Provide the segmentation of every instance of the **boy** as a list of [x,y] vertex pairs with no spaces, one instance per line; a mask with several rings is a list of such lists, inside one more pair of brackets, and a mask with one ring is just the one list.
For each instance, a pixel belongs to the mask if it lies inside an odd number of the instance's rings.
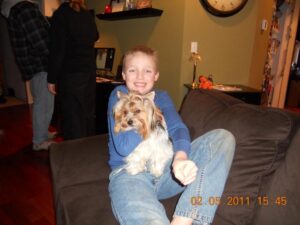
[[[161,110],[165,118],[169,134],[173,144],[174,156],[165,168],[163,175],[157,178],[147,172],[143,172],[136,175],[131,175],[126,172],[123,159],[131,153],[142,140],[141,136],[133,130],[122,132],[115,134],[114,129],[113,107],[118,100],[116,93],[118,89],[123,92],[135,91],[143,95],[151,92],[154,84],[159,78],[157,53],[146,46],[137,46],[126,53],[123,62],[123,70],[122,75],[127,86],[119,86],[111,93],[108,108],[109,142],[109,151],[110,155],[109,164],[112,170],[110,177],[109,191],[114,214],[120,224],[144,225],[149,224],[165,225],[170,224],[163,207],[159,200],[169,198],[182,192],[170,225],[208,224],[212,222],[217,206],[208,204],[208,198],[221,196],[234,153],[235,143],[234,137],[227,131],[220,129],[212,131],[198,138],[191,145],[188,129],[183,123],[167,93],[160,91],[155,91],[155,103]],[[201,199],[203,204],[192,204],[191,200],[195,198]]]

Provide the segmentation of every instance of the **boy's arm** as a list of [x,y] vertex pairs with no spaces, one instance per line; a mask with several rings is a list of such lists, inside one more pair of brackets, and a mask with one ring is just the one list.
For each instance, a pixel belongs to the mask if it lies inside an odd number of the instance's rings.
[[189,132],[187,128],[183,122],[182,121],[171,99],[167,93],[165,92],[159,92],[158,95],[157,103],[159,107],[163,113],[167,126],[170,138],[172,139],[173,146],[174,152],[181,151],[185,152],[188,156],[190,149],[190,144],[191,142]]
[[198,169],[194,162],[188,159],[188,155],[190,151],[191,142],[189,132],[187,128],[181,119],[175,108],[171,99],[166,93],[162,93],[158,101],[161,109],[164,115],[167,125],[169,134],[173,142],[174,153],[175,152],[173,161],[172,166],[174,175],[183,185],[187,185],[191,183],[195,180],[197,173]]

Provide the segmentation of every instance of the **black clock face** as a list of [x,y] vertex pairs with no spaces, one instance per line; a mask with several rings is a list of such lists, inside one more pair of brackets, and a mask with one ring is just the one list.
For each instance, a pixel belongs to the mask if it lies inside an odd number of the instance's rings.
[[231,16],[237,13],[244,7],[248,0],[199,0],[202,5],[206,11],[207,10],[210,13],[216,16],[222,17],[226,17]]

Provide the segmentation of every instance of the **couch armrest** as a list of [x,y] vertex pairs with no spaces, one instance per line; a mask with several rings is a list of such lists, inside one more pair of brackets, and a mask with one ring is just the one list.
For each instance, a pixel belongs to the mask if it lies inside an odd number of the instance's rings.
[[54,192],[57,193],[57,191],[64,187],[69,186],[100,180],[104,178],[108,179],[109,169],[107,164],[108,158],[107,139],[107,135],[99,135],[75,140],[65,141],[60,143],[54,144],[50,147],[50,164],[51,168]]

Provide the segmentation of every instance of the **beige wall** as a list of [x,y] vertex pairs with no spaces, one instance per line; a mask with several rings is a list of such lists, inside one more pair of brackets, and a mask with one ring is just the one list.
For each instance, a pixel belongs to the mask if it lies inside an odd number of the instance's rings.
[[[264,74],[264,64],[266,60],[267,54],[266,54],[268,46],[268,42],[269,34],[271,27],[272,15],[273,11],[273,7],[272,7],[274,0],[265,0],[263,1],[256,1],[257,7],[257,22],[256,26],[257,28],[255,32],[254,40],[255,40],[253,49],[252,54],[250,72],[248,78],[248,85],[254,87],[260,88],[263,82],[264,77],[263,72]],[[261,31],[260,27],[263,19],[267,19],[269,22],[268,29],[265,31]]]
[[[114,21],[110,21],[96,20],[101,34],[100,45],[108,47],[115,47],[117,51],[114,66],[114,73],[125,51],[136,44],[146,44],[158,50],[160,57],[160,78],[157,84],[157,88],[163,89],[168,91],[173,99],[178,108],[186,91],[182,84],[186,83],[190,83],[192,78],[192,65],[188,60],[190,52],[190,45],[191,41],[198,41],[198,50],[202,57],[202,61],[198,67],[198,74],[208,75],[212,74],[216,83],[235,84],[240,84],[249,85],[253,87],[259,88],[263,78],[261,73],[263,65],[260,61],[265,59],[265,51],[267,44],[267,31],[260,33],[260,19],[265,17],[263,12],[271,12],[271,0],[264,1],[254,0],[249,0],[244,9],[239,13],[231,17],[223,18],[215,17],[206,12],[202,7],[198,0],[190,0],[186,1],[178,0],[152,0],[153,7],[164,10],[162,17],[146,18],[132,20]],[[104,5],[109,1],[88,0],[89,7],[95,9],[96,14],[104,11]]]

